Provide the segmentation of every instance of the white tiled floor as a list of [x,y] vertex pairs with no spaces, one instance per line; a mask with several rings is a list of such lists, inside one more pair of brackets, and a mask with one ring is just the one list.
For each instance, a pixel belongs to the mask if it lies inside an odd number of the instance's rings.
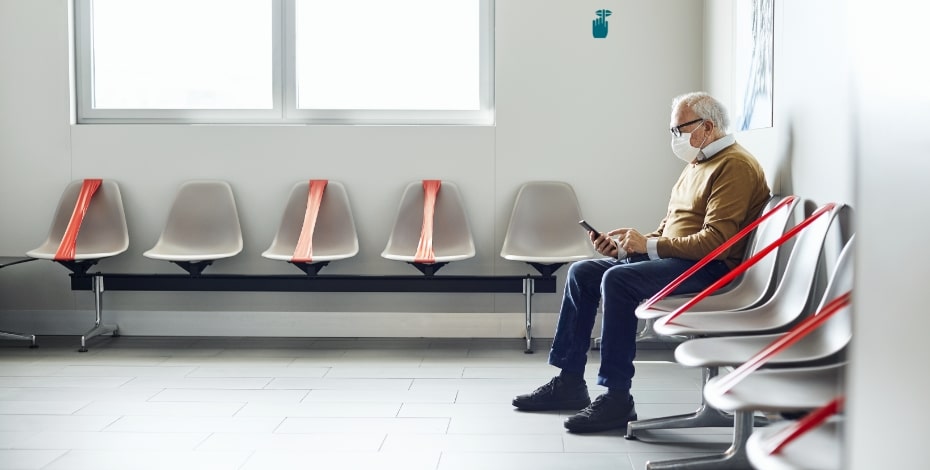
[[[643,469],[647,460],[689,456],[726,449],[732,431],[727,428],[656,432],[636,441],[625,440],[620,432],[586,435],[569,435],[561,425],[568,412],[524,413],[512,409],[511,398],[543,384],[558,371],[544,363],[548,341],[538,341],[536,354],[523,354],[522,340],[214,338],[94,338],[87,353],[77,353],[77,338],[43,337],[39,349],[28,349],[23,342],[0,341],[0,469],[171,469],[377,469],[446,470]],[[694,411],[700,399],[700,371],[680,367],[671,360],[671,348],[662,345],[640,350],[633,390],[640,419]],[[594,381],[598,358],[596,350],[590,354],[588,376],[592,397],[604,391]]]

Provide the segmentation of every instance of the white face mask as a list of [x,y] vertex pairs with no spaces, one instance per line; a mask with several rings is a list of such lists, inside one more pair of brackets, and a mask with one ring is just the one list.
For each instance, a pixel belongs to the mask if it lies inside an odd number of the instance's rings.
[[690,145],[691,133],[682,133],[680,136],[672,138],[671,147],[674,154],[680,159],[687,163],[692,163],[698,155],[700,151],[700,148],[696,148]]

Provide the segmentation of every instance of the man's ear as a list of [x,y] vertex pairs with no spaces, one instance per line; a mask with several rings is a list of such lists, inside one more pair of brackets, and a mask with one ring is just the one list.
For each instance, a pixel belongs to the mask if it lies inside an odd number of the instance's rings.
[[716,125],[714,121],[710,120],[705,120],[703,124],[710,124],[710,128],[706,129],[708,130],[706,131],[712,135],[716,135]]

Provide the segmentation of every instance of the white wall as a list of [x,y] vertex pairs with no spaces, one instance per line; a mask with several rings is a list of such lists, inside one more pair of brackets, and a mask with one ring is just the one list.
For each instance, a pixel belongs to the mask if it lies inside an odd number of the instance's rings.
[[848,437],[849,470],[884,468],[926,468],[926,446],[930,433],[923,418],[929,415],[926,336],[930,328],[924,284],[930,276],[930,245],[925,241],[930,228],[926,215],[930,198],[925,190],[930,169],[930,136],[926,123],[930,122],[930,94],[926,81],[925,20],[930,12],[930,3],[899,0],[876,2],[856,0],[847,5],[849,32],[847,39],[852,46],[854,88],[853,141],[857,156],[856,203],[859,209],[858,242],[859,267],[856,282],[856,324],[849,387],[848,413],[852,425]]
[[[925,124],[930,121],[930,94],[927,87],[923,32],[930,5],[909,1],[776,1],[775,127],[751,132],[761,139],[772,139],[775,158],[785,164],[781,187],[822,203],[831,200],[848,203],[855,208],[854,226],[857,238],[854,336],[850,353],[850,372],[843,386],[848,400],[846,410],[845,460],[839,468],[858,470],[881,468],[926,468],[924,446],[930,434],[922,417],[930,413],[927,395],[925,335],[930,325],[922,283],[930,276],[930,253],[925,239],[930,227],[925,215],[928,198],[923,189],[930,171],[927,156],[930,140]],[[710,46],[704,75],[711,90],[727,90],[730,78],[728,41],[732,39],[732,0],[707,0],[705,41]]]
[[[475,259],[449,264],[440,274],[520,274],[530,272],[525,265],[500,259],[499,252],[516,189],[524,181],[548,179],[566,180],[576,187],[586,218],[599,227],[633,226],[652,231],[664,211],[668,192],[680,168],[667,146],[668,103],[674,95],[701,87],[702,2],[610,0],[606,1],[498,0],[496,7],[496,73],[497,125],[481,127],[431,126],[280,126],[70,125],[68,0],[4,0],[0,4],[0,173],[4,176],[0,194],[0,255],[18,255],[37,246],[44,237],[59,194],[68,181],[87,177],[113,178],[121,184],[130,231],[130,251],[98,265],[105,272],[182,272],[175,266],[141,257],[158,237],[176,187],[185,179],[209,177],[227,179],[235,189],[246,245],[242,254],[209,267],[207,273],[299,273],[295,268],[260,257],[270,243],[289,190],[298,179],[327,178],[346,183],[358,223],[361,251],[356,258],[331,264],[325,274],[417,274],[412,267],[380,258],[402,189],[409,181],[436,177],[456,182],[463,192],[478,250]],[[105,295],[105,310],[120,323],[124,334],[231,334],[247,335],[522,336],[523,298],[513,294],[366,294],[140,293],[110,292]],[[70,292],[66,269],[44,260],[0,271],[0,327],[44,334],[79,334],[88,324],[92,301],[89,292]],[[539,336],[549,335],[560,295],[542,294],[535,297]],[[607,39],[592,39],[590,26],[596,9],[611,8],[611,32]]]

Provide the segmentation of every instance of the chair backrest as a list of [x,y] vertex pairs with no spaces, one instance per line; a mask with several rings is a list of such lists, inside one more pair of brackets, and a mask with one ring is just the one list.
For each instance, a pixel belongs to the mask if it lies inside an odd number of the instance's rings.
[[[329,261],[348,258],[356,255],[360,251],[356,228],[346,188],[341,182],[328,181],[321,200],[312,239],[312,261]],[[292,189],[277,232],[270,247],[261,255],[266,258],[287,261],[291,260],[301,234],[308,202],[309,181],[303,181],[296,184]]]
[[[433,249],[436,263],[462,260],[475,257],[475,246],[461,195],[455,183],[443,180],[436,198],[433,225]],[[421,181],[409,183],[404,191],[387,244],[382,253],[382,257],[394,260],[414,262],[423,224],[424,200],[424,191]]]
[[[74,260],[90,260],[114,256],[128,250],[129,240],[126,219],[120,190],[116,181],[104,179],[92,198],[77,235]],[[54,259],[59,246],[66,231],[82,186],[83,180],[76,180],[67,185],[61,196],[46,239],[40,246],[28,252],[28,256],[41,259]]]
[[202,261],[231,257],[241,252],[243,245],[240,223],[232,189],[228,182],[216,180],[192,180],[182,184],[177,191],[164,228],[155,246],[144,253],[146,257],[171,261]]
[[[849,343],[852,337],[852,309],[845,309],[836,313],[819,328],[810,334],[806,340],[818,343],[819,348],[825,356],[842,351]],[[854,272],[855,234],[846,243],[839,255],[834,269],[817,310],[822,310],[827,304],[843,294],[852,290],[854,286]]]
[[584,230],[578,227],[578,221],[583,218],[574,188],[569,183],[558,181],[534,181],[525,183],[518,190],[500,255],[505,259],[518,261],[544,263],[570,262],[595,257],[596,253]]
[[818,300],[817,275],[822,272],[823,262],[822,255],[831,230],[840,213],[849,208],[841,204],[836,204],[824,213],[798,234],[775,292],[766,304],[772,307],[778,322],[787,325],[816,311],[814,303]]

